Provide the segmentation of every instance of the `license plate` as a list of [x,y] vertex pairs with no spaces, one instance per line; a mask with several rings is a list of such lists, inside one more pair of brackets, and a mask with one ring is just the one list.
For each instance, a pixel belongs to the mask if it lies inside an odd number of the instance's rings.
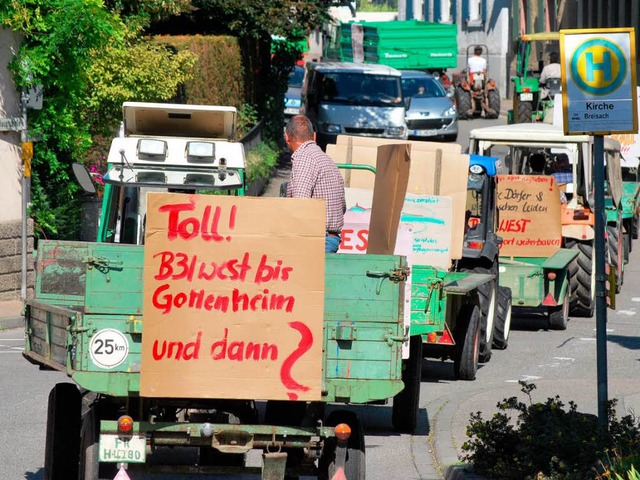
[[284,113],[287,115],[295,115],[299,114],[299,110],[298,108],[294,108],[288,107],[284,109]]
[[117,435],[101,435],[99,443],[99,462],[143,463],[146,461],[146,437],[143,435],[135,435],[124,440]]
[[533,93],[521,93],[520,96],[520,100],[523,101],[532,101],[533,99]]
[[433,129],[431,130],[413,130],[413,136],[434,136],[438,135],[437,130]]

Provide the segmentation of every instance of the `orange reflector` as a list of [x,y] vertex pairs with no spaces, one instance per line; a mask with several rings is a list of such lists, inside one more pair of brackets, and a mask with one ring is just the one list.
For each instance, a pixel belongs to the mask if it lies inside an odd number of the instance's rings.
[[531,88],[527,87],[524,87],[522,91],[525,92],[531,92]]
[[336,437],[340,440],[347,440],[351,434],[351,430],[349,426],[344,423],[340,423],[342,424],[337,425],[334,429]]
[[435,343],[437,339],[437,335],[435,332],[431,332],[427,334],[427,343]]
[[556,273],[554,272],[548,272],[547,274],[547,278],[550,280],[555,280],[556,278]]
[[440,344],[445,344],[454,345],[454,342],[448,330],[445,330],[445,331],[442,336],[438,342]]
[[552,307],[557,306],[557,302],[556,302],[551,293],[548,293],[544,300],[543,299],[542,305],[546,306],[550,306]]
[[117,423],[118,427],[118,431],[121,433],[128,433],[132,432],[133,428],[133,420],[130,416],[126,415],[122,415],[118,420]]

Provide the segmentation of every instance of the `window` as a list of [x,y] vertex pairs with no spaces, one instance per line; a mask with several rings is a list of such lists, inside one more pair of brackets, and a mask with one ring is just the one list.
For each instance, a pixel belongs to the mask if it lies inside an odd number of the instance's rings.
[[486,0],[462,0],[462,11],[463,21],[465,21],[469,27],[478,27],[483,26],[486,19]]

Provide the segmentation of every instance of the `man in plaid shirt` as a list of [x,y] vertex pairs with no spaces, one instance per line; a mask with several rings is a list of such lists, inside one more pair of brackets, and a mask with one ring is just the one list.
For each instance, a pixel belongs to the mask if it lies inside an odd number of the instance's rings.
[[296,115],[290,119],[285,130],[285,140],[292,153],[291,161],[292,165],[291,175],[287,187],[287,197],[302,198],[318,198],[326,200],[326,230],[325,253],[337,253],[341,239],[341,232],[344,222],[344,215],[346,208],[344,182],[335,163],[315,142],[315,134],[310,120],[305,115]]

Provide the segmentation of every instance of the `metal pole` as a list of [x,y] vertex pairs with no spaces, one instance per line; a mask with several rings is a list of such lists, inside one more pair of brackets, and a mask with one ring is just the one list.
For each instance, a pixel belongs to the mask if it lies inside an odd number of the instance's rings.
[[607,369],[607,335],[606,331],[607,317],[607,295],[605,282],[607,277],[605,273],[605,261],[606,249],[605,238],[605,226],[606,222],[604,200],[604,184],[605,180],[604,169],[604,137],[597,134],[594,138],[594,190],[595,212],[595,256],[596,302],[596,339],[597,361],[598,407],[598,423],[601,428],[607,429],[608,378]]
[[[29,178],[30,173],[25,167],[25,162],[23,159],[22,164],[22,177],[21,181],[22,191],[22,218],[21,249],[21,299],[26,301],[27,295],[27,238],[28,232],[27,223],[28,207],[30,198],[30,187]],[[22,88],[21,101],[23,125],[24,128],[21,131],[21,146],[27,141],[27,104],[28,96],[26,88]]]

